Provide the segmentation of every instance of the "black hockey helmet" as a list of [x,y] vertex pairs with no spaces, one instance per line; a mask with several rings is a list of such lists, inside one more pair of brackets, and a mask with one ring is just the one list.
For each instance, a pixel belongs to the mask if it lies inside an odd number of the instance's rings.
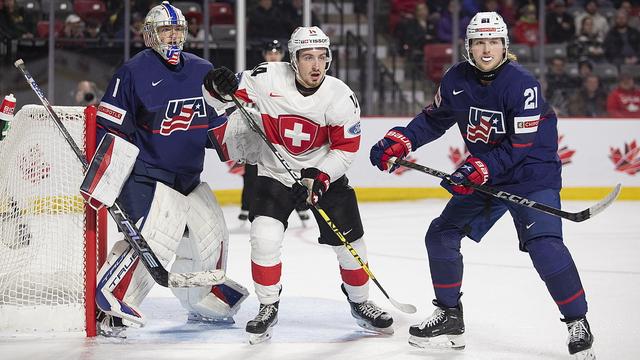
[[266,42],[263,47],[263,53],[272,52],[277,52],[281,53],[283,52],[283,48],[282,43],[278,40],[271,40],[273,41]]

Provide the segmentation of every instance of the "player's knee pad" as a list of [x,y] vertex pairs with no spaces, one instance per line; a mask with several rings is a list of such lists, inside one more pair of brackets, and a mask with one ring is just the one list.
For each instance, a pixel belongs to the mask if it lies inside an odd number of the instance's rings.
[[138,256],[130,245],[125,240],[119,240],[113,247],[107,261],[100,270],[97,277],[96,300],[97,306],[105,313],[121,318],[127,325],[142,326],[146,323],[143,314],[139,311],[138,306],[153,286],[154,281],[143,265],[139,264]]
[[551,236],[546,236],[529,240],[525,243],[525,247],[529,254],[534,266],[541,278],[545,279],[552,276],[573,264],[573,261],[569,251],[563,242],[562,238]]
[[266,216],[258,216],[253,220],[250,232],[251,250],[251,261],[262,266],[273,266],[280,263],[281,250],[284,234],[284,225],[277,219]]
[[[368,300],[369,281],[369,276],[345,245],[339,246],[331,246],[336,253],[344,286],[349,298],[353,302],[359,303]],[[360,238],[350,243],[350,244],[364,263],[367,264],[367,252],[366,245],[363,238]]]
[[255,292],[261,304],[270,304],[278,301],[279,295],[281,288],[280,284],[281,270],[281,248],[284,235],[284,224],[278,220],[267,216],[258,216],[253,220],[250,233],[251,245],[252,277],[254,281]]
[[453,225],[448,223],[440,217],[438,217],[432,221],[425,236],[425,243],[429,257],[432,258],[450,259],[457,258],[460,254],[460,246],[463,235],[459,229]]

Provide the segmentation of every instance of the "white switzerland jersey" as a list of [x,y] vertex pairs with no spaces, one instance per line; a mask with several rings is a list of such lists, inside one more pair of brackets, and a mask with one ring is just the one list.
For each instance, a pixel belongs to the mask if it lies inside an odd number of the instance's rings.
[[[360,108],[355,95],[347,85],[337,78],[326,76],[323,82],[314,94],[307,96],[300,94],[295,85],[295,73],[289,63],[282,62],[261,64],[252,70],[242,72],[237,96],[246,102],[256,104],[261,114],[263,128],[266,136],[298,176],[302,168],[314,167],[328,174],[332,182],[344,175],[354,158],[360,143]],[[293,185],[293,180],[273,153],[267,149],[262,155],[257,174],[273,178],[288,186]]]

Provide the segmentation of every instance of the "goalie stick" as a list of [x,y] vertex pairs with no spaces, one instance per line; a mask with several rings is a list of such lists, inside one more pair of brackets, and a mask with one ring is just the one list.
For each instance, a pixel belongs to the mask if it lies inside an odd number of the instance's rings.
[[[225,280],[225,272],[221,270],[211,270],[199,272],[181,273],[169,273],[162,265],[132,220],[125,212],[117,200],[113,206],[109,207],[108,211],[127,241],[131,245],[143,264],[157,283],[165,287],[201,287],[222,284]],[[28,83],[44,106],[46,110],[81,163],[84,171],[86,171],[88,164],[82,152],[73,139],[45,96],[43,92],[26,68],[22,59],[18,59],[14,64],[22,73]]]
[[[414,305],[401,303],[390,297],[378,281],[367,265],[362,259],[357,252],[346,239],[328,215],[319,205],[315,204],[311,209],[316,211],[320,215],[351,254],[358,262],[362,269],[367,273],[369,277],[381,291],[386,298],[398,309],[406,313],[415,313],[417,309]],[[265,134],[255,122],[249,113],[247,112],[234,95],[230,95],[232,100],[247,122],[252,130],[256,132],[266,144],[296,183],[302,185],[301,179],[296,176],[289,165],[271,142],[267,138]]]
[[[582,222],[598,214],[612,204],[619,194],[621,187],[621,183],[617,184],[611,192],[606,197],[596,204],[584,210],[574,213],[565,211],[540,203],[534,201],[518,195],[513,194],[487,186],[466,182],[463,185],[483,193],[498,198],[506,200],[519,205],[532,208],[550,215],[576,222]],[[421,165],[397,158],[394,163],[399,165],[425,173],[445,180],[450,181],[450,175],[446,173]]]

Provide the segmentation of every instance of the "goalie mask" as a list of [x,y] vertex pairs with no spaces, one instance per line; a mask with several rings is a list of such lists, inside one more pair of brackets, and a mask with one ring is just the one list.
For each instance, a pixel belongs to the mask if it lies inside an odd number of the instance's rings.
[[170,5],[168,1],[163,1],[160,5],[156,6],[150,10],[145,19],[143,30],[143,35],[146,46],[153,49],[160,54],[162,58],[172,65],[178,64],[180,60],[180,56],[187,34],[187,26],[185,18],[180,9]]
[[326,49],[326,65],[325,69],[328,70],[330,66],[332,58],[331,59],[330,41],[329,37],[319,28],[316,25],[311,27],[299,27],[293,32],[289,41],[288,42],[288,47],[290,55],[291,64],[296,74],[299,74],[298,67],[298,62],[297,55],[298,51],[305,49]]
[[502,17],[497,12],[479,12],[471,19],[466,31],[465,45],[467,61],[476,68],[478,67],[471,52],[471,42],[473,39],[486,38],[499,38],[503,40],[504,47],[503,60],[496,66],[498,67],[504,63],[507,59],[509,43],[508,31],[507,26]]

